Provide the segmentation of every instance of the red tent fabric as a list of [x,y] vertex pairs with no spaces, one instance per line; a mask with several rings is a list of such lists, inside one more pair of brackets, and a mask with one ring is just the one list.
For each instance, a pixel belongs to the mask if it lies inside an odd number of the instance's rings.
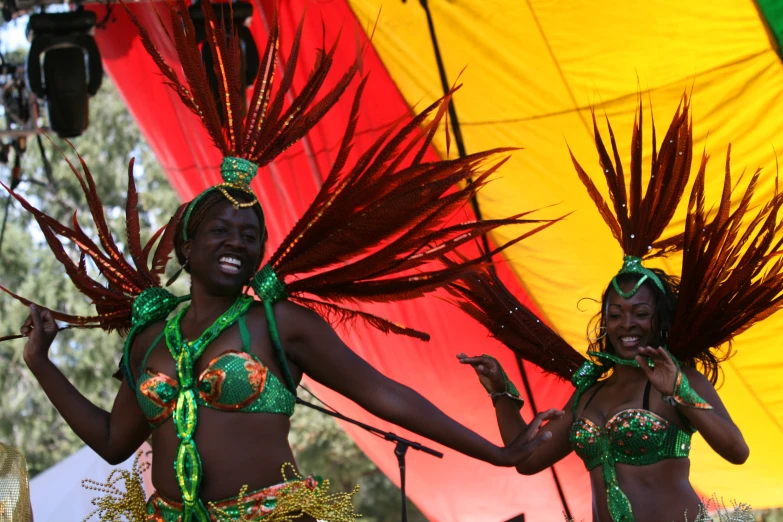
[[[372,307],[372,311],[432,334],[432,341],[424,343],[397,336],[387,336],[360,326],[341,333],[345,342],[382,373],[417,390],[452,417],[495,443],[501,444],[491,403],[470,369],[456,363],[455,353],[489,353],[497,356],[517,384],[521,377],[511,352],[488,338],[483,329],[452,306],[433,298],[407,303]],[[164,84],[151,59],[147,56],[125,11],[115,8],[112,23],[95,34],[107,69],[181,199],[190,200],[207,186],[219,181],[220,156],[196,119]],[[408,453],[408,497],[434,522],[472,521],[502,522],[524,512],[527,522],[562,520],[562,506],[550,470],[531,477],[520,476],[512,469],[494,467],[431,444],[445,453],[443,461],[412,451]],[[350,94],[304,139],[259,173],[253,185],[266,212],[270,251],[276,247],[315,194],[329,168],[346,123],[350,107]],[[336,68],[337,73],[356,57],[357,46],[368,43],[351,10],[343,0],[308,5],[298,77],[293,91],[303,82],[314,61],[315,49],[332,42],[342,30]],[[410,111],[370,44],[364,56],[364,74],[369,74],[354,151],[362,151],[388,124]],[[588,478],[581,462],[573,455],[555,466],[572,513],[578,520],[590,518],[591,501]],[[398,483],[398,471],[392,445],[347,424],[344,429],[390,478]],[[563,406],[573,390],[569,384],[556,381],[530,366],[527,370],[538,407]],[[345,414],[418,441],[423,439],[371,416],[349,400],[311,383],[318,396]],[[280,7],[281,47],[286,55],[306,2],[286,2]],[[176,55],[160,30],[150,4],[132,4],[131,9],[150,30],[163,52],[170,58]],[[250,27],[258,44],[265,42],[271,2],[255,0],[255,14]],[[524,291],[509,272],[500,267],[512,291],[524,296]],[[523,411],[528,419],[532,417],[529,398]]]

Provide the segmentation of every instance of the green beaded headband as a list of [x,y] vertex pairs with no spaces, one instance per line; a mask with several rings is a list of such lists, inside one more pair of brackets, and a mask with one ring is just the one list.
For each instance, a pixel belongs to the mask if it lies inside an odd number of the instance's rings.
[[[612,285],[614,289],[619,295],[625,299],[631,298],[647,280],[652,281],[665,295],[666,291],[661,279],[652,271],[642,265],[642,259],[634,256],[624,256],[623,266],[616,276],[612,278]],[[638,274],[642,276],[630,292],[624,293],[617,282],[617,277],[623,274]]]
[[[201,199],[207,194],[215,190],[220,191],[232,204],[236,209],[250,207],[258,203],[258,199],[253,191],[250,187],[250,183],[254,177],[258,169],[258,165],[246,159],[234,157],[224,157],[221,164],[220,170],[223,183],[208,188],[191,201],[184,215],[183,222],[183,240],[189,240],[187,233],[189,220],[193,210]],[[253,200],[246,203],[240,203],[228,193],[228,188],[238,189],[252,196]]]

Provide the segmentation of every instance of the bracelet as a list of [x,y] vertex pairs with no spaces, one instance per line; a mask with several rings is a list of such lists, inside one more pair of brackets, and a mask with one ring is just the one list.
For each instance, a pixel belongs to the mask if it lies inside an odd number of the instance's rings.
[[[510,391],[505,391],[501,392],[494,392],[489,394],[490,398],[492,399],[493,405],[496,405],[496,400],[501,397],[507,397],[513,401],[518,404],[519,410],[524,406],[524,400],[517,394],[513,393]],[[510,385],[513,387],[513,384]]]
[[521,397],[515,385],[513,384],[500,364],[494,357],[484,354],[483,357],[489,358],[495,361],[503,377],[505,385],[505,390],[498,392],[494,392],[485,387],[486,390],[492,400],[493,405],[495,405],[498,398],[503,397],[507,397],[517,404],[518,408],[520,409],[524,406],[524,401]]
[[661,395],[662,400],[666,403],[672,406],[682,406],[696,409],[711,410],[714,408],[698,395],[690,386],[687,378],[678,367],[673,390],[671,395]]

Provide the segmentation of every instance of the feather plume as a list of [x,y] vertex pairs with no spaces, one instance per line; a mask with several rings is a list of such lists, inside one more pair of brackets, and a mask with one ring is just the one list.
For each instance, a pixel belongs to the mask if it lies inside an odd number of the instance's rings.
[[327,51],[322,50],[313,70],[304,86],[292,97],[291,90],[297,65],[304,19],[300,23],[279,82],[275,82],[279,55],[279,30],[277,17],[275,13],[258,72],[254,81],[249,105],[245,105],[240,63],[241,54],[236,29],[229,20],[219,19],[209,2],[200,2],[204,16],[206,41],[212,60],[212,72],[217,80],[218,100],[213,97],[206,66],[201,57],[194,24],[184,0],[165,0],[173,24],[165,31],[174,45],[181,67],[182,79],[165,60],[145,29],[125,5],[145,47],[166,79],[166,83],[178,94],[187,108],[198,116],[216,146],[223,155],[243,158],[263,167],[304,136],[337,102],[358,72],[359,59],[349,66],[334,86],[324,94],[320,92],[331,69],[337,42]]
[[[269,260],[280,278],[287,280],[287,289],[292,300],[326,314],[335,322],[360,318],[382,331],[422,337],[413,331],[345,307],[344,303],[370,303],[398,301],[418,298],[437,291],[490,264],[494,255],[528,236],[554,224],[557,220],[529,219],[529,212],[499,220],[482,220],[454,223],[455,216],[506,160],[502,155],[512,149],[495,149],[456,159],[424,163],[423,154],[447,112],[453,90],[404,124],[388,130],[350,165],[348,160],[365,80],[361,80],[335,163],[312,204]],[[534,227],[491,252],[465,257],[459,251],[482,235],[498,228],[519,225]]]
[[485,327],[493,337],[507,346],[524,360],[533,363],[544,371],[558,376],[563,379],[569,380],[585,359],[532,311],[509,292],[493,271],[487,269],[483,269],[469,274],[447,287],[454,304]]
[[[740,197],[735,210],[731,212],[733,191],[730,170],[730,147],[726,159],[723,192],[717,209],[710,214],[705,207],[705,167],[700,168],[691,194],[683,237],[684,244],[681,281],[676,317],[669,334],[669,344],[671,352],[680,359],[701,362],[725,360],[731,353],[730,344],[733,338],[783,307],[783,248],[781,213],[783,195],[777,191],[751,215],[751,205],[761,172],[756,171]],[[723,353],[712,350],[729,344]]]
[[344,307],[337,304],[311,299],[299,296],[294,296],[292,300],[318,313],[332,324],[336,326],[340,325],[344,326],[348,326],[357,321],[365,323],[372,327],[385,333],[392,333],[415,338],[424,341],[430,341],[430,336],[423,332],[394,323],[388,320],[372,314],[358,310]]
[[[660,241],[660,237],[671,220],[681,200],[690,177],[692,154],[692,125],[689,118],[689,98],[684,95],[659,150],[654,150],[650,175],[643,195],[642,152],[642,126],[643,108],[640,98],[638,112],[635,118],[631,147],[630,182],[627,192],[625,175],[612,128],[607,119],[612,155],[607,150],[597,124],[594,109],[592,113],[596,147],[610,197],[612,206],[607,203],[588,174],[571,153],[571,158],[578,175],[614,237],[622,248],[625,255],[643,258],[653,257],[681,247],[681,243],[669,240]],[[653,123],[653,148],[655,149],[655,128]]]
[[[79,328],[101,328],[108,331],[116,330],[123,334],[127,333],[131,326],[133,300],[145,289],[160,285],[159,277],[162,273],[173,246],[173,221],[164,229],[159,230],[142,250],[137,206],[138,198],[133,177],[133,160],[129,165],[129,179],[126,210],[126,236],[128,246],[135,268],[128,263],[123,253],[117,247],[103,213],[103,208],[92,177],[83,159],[79,157],[82,173],[66,158],[67,163],[79,181],[92,215],[101,246],[97,245],[79,225],[75,213],[70,227],[63,224],[36,208],[23,197],[4,184],[0,183],[36,220],[55,258],[61,263],[76,288],[91,300],[96,308],[96,316],[75,316],[52,310],[53,317],[69,326]],[[75,263],[66,251],[60,238],[71,241],[80,251],[79,263]],[[87,273],[86,258],[91,259],[98,268],[104,282],[95,279]],[[0,285],[1,290],[27,306],[31,304],[29,300]],[[153,255],[153,268],[148,267],[148,258],[158,237],[162,238]],[[175,219],[180,215],[184,207],[180,207]]]
[[144,278],[149,284],[154,284],[155,280],[152,273],[149,270],[143,252],[140,235],[140,228],[138,208],[138,197],[133,176],[133,171],[134,159],[131,159],[128,169],[128,185],[126,207],[127,242],[129,251],[135,267],[140,276]]

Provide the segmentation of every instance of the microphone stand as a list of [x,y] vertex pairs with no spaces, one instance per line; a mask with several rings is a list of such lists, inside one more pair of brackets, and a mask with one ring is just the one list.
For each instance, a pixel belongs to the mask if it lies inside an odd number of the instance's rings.
[[305,401],[297,397],[296,403],[358,426],[367,431],[383,438],[395,444],[394,454],[397,458],[400,474],[401,506],[402,522],[407,522],[407,499],[405,491],[405,474],[406,470],[405,457],[409,448],[426,453],[438,458],[443,458],[443,454],[425,446],[420,443],[409,440],[399,436],[392,432],[386,432],[374,427],[348,417],[338,412],[321,407]]

